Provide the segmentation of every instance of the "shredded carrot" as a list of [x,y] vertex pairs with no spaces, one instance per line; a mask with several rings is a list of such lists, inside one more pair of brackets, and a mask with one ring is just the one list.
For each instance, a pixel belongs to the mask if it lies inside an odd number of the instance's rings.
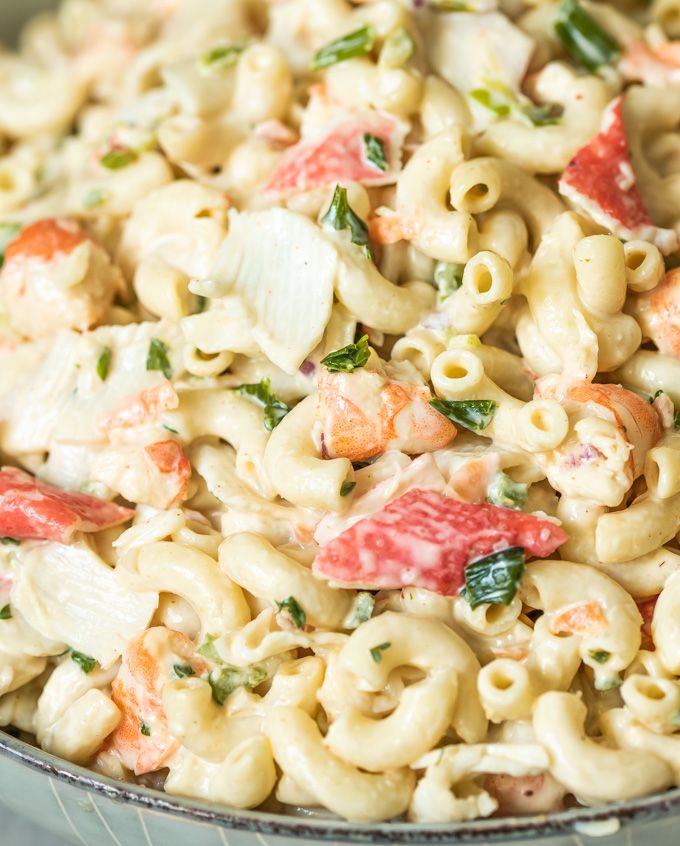
[[601,605],[596,601],[583,604],[572,606],[564,611],[552,620],[551,631],[555,634],[564,633],[586,635],[593,635],[602,631],[607,625],[607,619]]

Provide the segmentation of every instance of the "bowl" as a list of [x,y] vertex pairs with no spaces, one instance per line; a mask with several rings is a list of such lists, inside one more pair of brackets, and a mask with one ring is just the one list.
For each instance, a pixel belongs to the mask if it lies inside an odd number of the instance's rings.
[[63,761],[0,731],[0,800],[6,807],[79,846],[285,846],[302,846],[305,841],[337,846],[362,843],[437,846],[441,844],[476,844],[480,846],[510,846],[517,843],[545,846],[678,846],[677,823],[680,818],[680,790],[673,790],[658,796],[595,808],[581,808],[547,816],[477,820],[469,823],[416,825],[407,823],[357,824],[318,814],[307,817],[286,816],[254,811],[234,811],[209,803],[173,797],[139,786],[115,781]]
[[[303,816],[286,816],[254,811],[237,811],[204,802],[167,796],[160,792],[99,776],[84,768],[72,765],[0,731],[0,802],[9,809],[32,820],[36,824],[80,846],[259,846],[292,846],[300,841],[339,844],[477,844],[481,846],[528,843],[532,846],[584,846],[598,842],[605,846],[678,846],[677,826],[680,821],[680,788],[643,799],[593,808],[579,808],[548,816],[478,820],[470,823],[418,825],[399,822],[367,825],[348,822],[320,813]],[[0,38],[7,43],[13,41],[22,23],[32,15],[56,5],[56,0],[0,0]]]

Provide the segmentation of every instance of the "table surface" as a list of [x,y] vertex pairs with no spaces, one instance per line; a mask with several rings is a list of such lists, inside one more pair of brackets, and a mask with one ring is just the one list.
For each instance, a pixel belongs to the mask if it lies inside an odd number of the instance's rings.
[[51,834],[0,806],[0,843],[4,846],[70,846],[66,841]]

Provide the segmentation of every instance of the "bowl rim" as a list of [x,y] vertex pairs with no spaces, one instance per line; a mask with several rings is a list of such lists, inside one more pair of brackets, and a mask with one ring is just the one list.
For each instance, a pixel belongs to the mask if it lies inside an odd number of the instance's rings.
[[294,817],[260,811],[234,810],[204,801],[173,796],[138,785],[117,781],[51,755],[0,730],[0,755],[78,789],[103,796],[115,802],[223,828],[278,836],[327,841],[428,844],[452,843],[493,843],[530,838],[550,838],[562,835],[612,834],[621,826],[639,822],[650,822],[680,809],[680,788],[643,798],[593,807],[583,807],[548,815],[507,818],[490,818],[468,822],[424,824],[408,823],[355,823],[337,819]]

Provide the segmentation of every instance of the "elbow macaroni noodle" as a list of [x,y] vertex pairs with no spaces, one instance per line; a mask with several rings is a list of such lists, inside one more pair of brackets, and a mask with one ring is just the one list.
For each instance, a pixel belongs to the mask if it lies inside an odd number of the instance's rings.
[[0,55],[0,455],[0,696],[0,725],[65,760],[130,781],[164,777],[165,792],[229,806],[331,814],[357,822],[451,823],[497,815],[539,814],[651,794],[680,784],[680,273],[679,13],[678,0],[619,6],[577,0],[590,33],[601,29],[619,45],[594,72],[577,52],[554,28],[558,5],[531,0],[463,12],[399,0],[195,0],[65,3],[27,25],[19,50]]

